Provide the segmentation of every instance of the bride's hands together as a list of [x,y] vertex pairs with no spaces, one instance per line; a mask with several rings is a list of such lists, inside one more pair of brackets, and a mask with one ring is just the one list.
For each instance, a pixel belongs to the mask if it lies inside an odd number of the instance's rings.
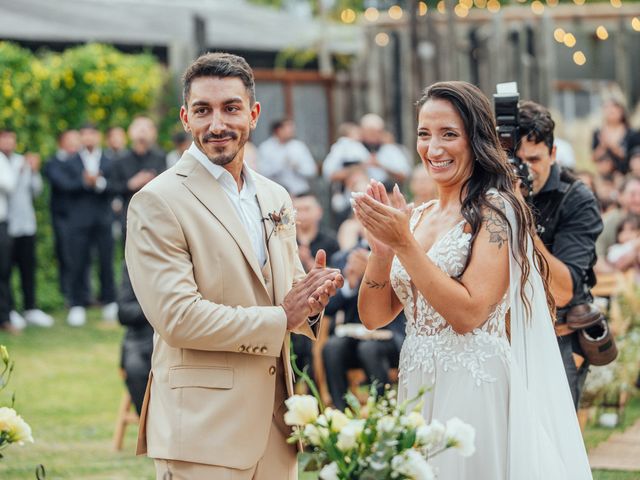
[[408,205],[397,185],[394,186],[393,192],[390,198],[380,182],[372,181],[366,193],[354,193],[352,202],[354,211],[356,217],[367,231],[373,253],[382,256],[392,255],[394,251],[409,243],[412,237],[409,227],[413,204]]

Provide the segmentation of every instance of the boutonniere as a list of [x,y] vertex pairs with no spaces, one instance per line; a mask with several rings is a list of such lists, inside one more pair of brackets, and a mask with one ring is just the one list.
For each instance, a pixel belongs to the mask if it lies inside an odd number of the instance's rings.
[[267,239],[267,243],[273,233],[279,234],[281,232],[294,229],[296,224],[296,211],[284,205],[279,210],[268,213],[267,217],[263,218],[263,221],[268,222],[272,225],[272,229]]

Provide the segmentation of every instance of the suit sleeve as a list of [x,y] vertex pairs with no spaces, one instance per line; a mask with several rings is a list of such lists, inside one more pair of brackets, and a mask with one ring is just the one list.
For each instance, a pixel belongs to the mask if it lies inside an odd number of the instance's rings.
[[132,286],[146,316],[160,337],[171,347],[197,350],[239,352],[244,345],[259,345],[264,348],[252,354],[271,356],[279,356],[286,329],[286,314],[280,306],[234,307],[215,303],[202,298],[194,278],[190,252],[180,224],[163,198],[147,190],[142,190],[133,197],[129,207],[127,225],[126,260]]

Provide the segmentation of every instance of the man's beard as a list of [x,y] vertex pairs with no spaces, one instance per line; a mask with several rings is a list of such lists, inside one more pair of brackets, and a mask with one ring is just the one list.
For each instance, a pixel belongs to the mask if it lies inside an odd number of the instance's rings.
[[[222,154],[214,156],[206,154],[208,159],[213,163],[219,166],[224,166],[230,163],[235,159],[239,152],[244,146],[248,138],[249,137],[241,137],[237,149],[233,152],[229,154]],[[238,139],[238,134],[232,131],[227,131],[220,134],[215,134],[209,133],[205,134],[202,140],[205,145],[210,140],[215,140],[227,138],[234,140]],[[203,152],[205,151],[203,147]],[[223,151],[224,147],[222,147]]]

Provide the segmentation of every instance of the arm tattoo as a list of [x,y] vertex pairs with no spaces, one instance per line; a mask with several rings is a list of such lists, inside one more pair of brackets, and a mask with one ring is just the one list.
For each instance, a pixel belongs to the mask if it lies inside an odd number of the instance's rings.
[[[505,219],[492,209],[489,209],[485,218],[485,226],[490,235],[489,243],[497,243],[499,250],[508,240],[508,228]],[[503,212],[505,211],[504,205],[493,202],[491,203]]]
[[384,280],[386,281],[379,282],[372,280],[365,280],[365,286],[366,284],[369,288],[376,289],[383,289],[387,286],[388,282],[388,281]]

